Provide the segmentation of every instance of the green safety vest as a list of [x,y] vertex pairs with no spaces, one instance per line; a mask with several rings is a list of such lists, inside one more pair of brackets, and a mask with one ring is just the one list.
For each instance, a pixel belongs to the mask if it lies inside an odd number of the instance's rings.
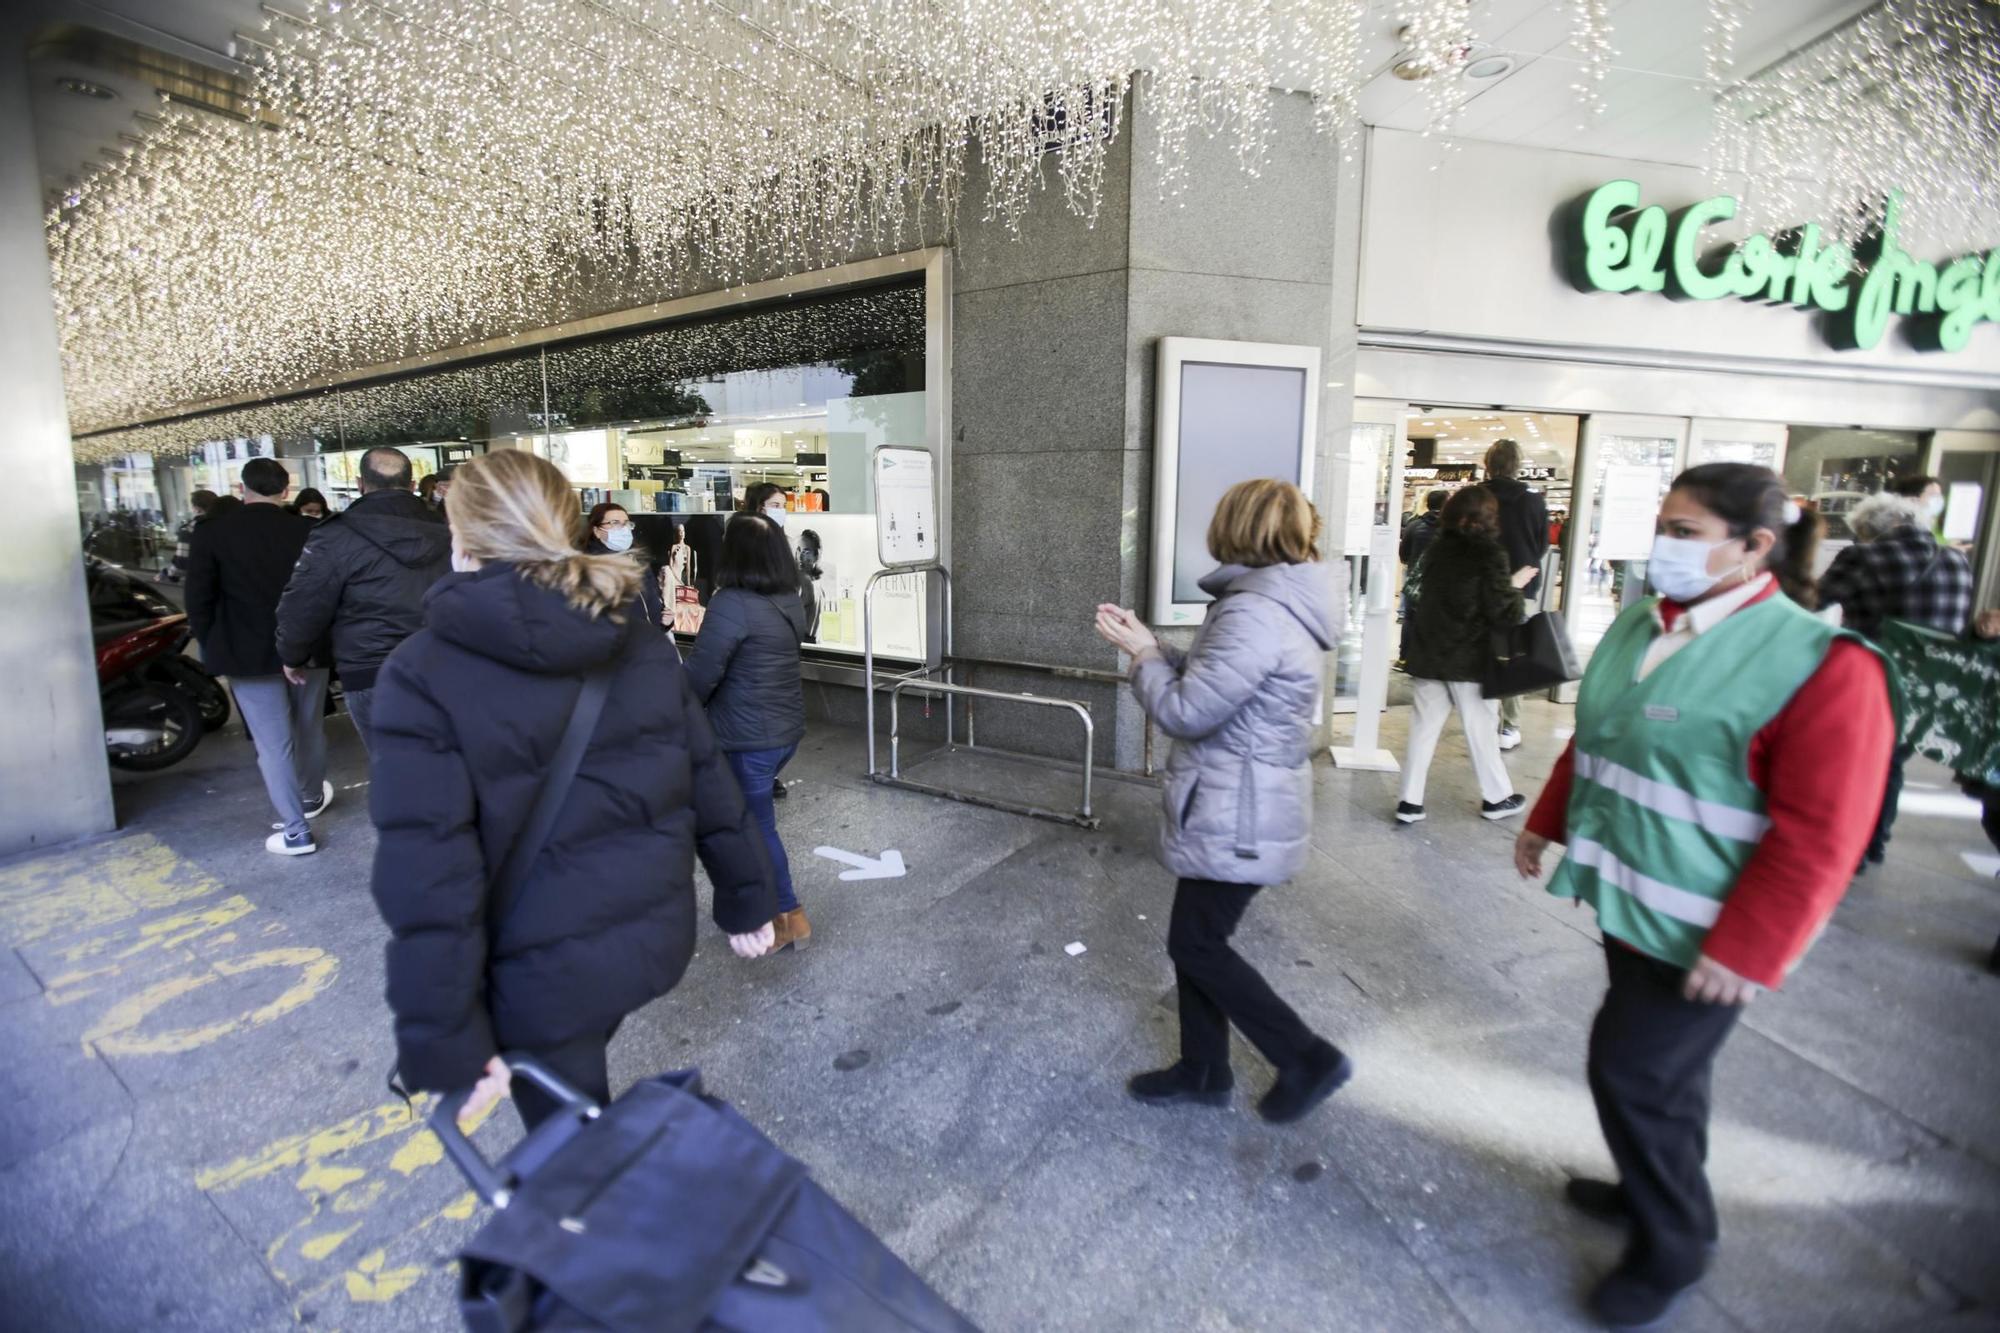
[[1820,666],[1835,638],[1849,637],[1778,593],[1739,611],[1681,648],[1642,681],[1637,674],[1658,631],[1655,598],[1623,612],[1597,647],[1581,684],[1576,709],[1574,774],[1567,814],[1568,854],[1549,884],[1550,894],[1587,900],[1596,909],[1603,932],[1655,958],[1688,968],[1769,825],[1764,794],[1750,781],[1747,759],[1752,741]]

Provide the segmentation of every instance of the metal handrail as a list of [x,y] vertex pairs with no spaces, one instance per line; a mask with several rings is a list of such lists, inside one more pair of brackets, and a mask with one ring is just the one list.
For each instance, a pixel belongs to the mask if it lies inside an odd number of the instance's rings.
[[[898,681],[922,677],[934,670],[943,669],[947,683],[955,679],[952,664],[953,583],[949,571],[939,562],[924,565],[876,570],[864,585],[863,608],[864,689],[868,774],[872,778],[879,772],[874,728],[876,684],[873,644],[873,597],[878,584],[885,578],[935,573],[943,580],[943,643],[938,666],[924,665],[900,677]],[[946,712],[946,745],[955,745],[955,709],[948,698]]]
[[[889,689],[891,712],[889,782],[992,807],[1094,827],[1096,822],[1092,809],[1094,761],[1094,722],[1088,705],[1076,700],[1041,696],[1026,692],[1007,692],[932,680],[902,679]],[[1077,816],[1063,816],[1035,808],[988,798],[975,798],[928,785],[913,783],[902,777],[900,766],[900,699],[906,689],[949,697],[983,698],[1057,708],[1073,712],[1083,724],[1085,745],[1082,772],[1082,799]]]

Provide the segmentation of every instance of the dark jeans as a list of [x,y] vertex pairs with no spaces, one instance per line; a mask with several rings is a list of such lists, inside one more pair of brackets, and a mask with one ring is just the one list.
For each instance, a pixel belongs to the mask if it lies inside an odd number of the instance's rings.
[[366,750],[372,750],[371,738],[372,720],[372,688],[361,690],[343,688],[343,696],[349,715]]
[[799,908],[784,847],[776,828],[773,786],[779,774],[798,748],[794,745],[780,749],[728,752],[725,756],[738,781],[747,807],[764,833],[772,867],[779,911],[788,912]]
[[1607,940],[1605,948],[1610,984],[1590,1037],[1587,1078],[1634,1224],[1625,1264],[1643,1278],[1662,1287],[1681,1287],[1701,1277],[1719,1232],[1716,1209],[1705,1171],[1713,1061],[1739,1018],[1740,1007],[1689,1001],[1680,995],[1686,971]]
[[1868,859],[1879,862],[1884,858],[1898,810],[1901,794],[1904,784],[1904,769],[1907,762],[1915,753],[1914,747],[1898,745],[1893,752],[1882,806],[1876,827],[1867,852]]
[[[580,1038],[555,1048],[533,1052],[534,1058],[579,1092],[602,1106],[611,1101],[607,1066],[608,1044],[618,1027],[615,1023],[612,1029],[602,1035]],[[510,1094],[526,1129],[530,1130],[560,1109],[561,1104],[523,1076],[516,1075],[511,1079]]]
[[1280,1071],[1301,1062],[1316,1036],[1229,942],[1247,907],[1259,890],[1257,886],[1184,878],[1178,882],[1169,925],[1168,951],[1177,975],[1182,1059],[1191,1064],[1224,1070],[1229,1064],[1229,1026],[1231,1022]]

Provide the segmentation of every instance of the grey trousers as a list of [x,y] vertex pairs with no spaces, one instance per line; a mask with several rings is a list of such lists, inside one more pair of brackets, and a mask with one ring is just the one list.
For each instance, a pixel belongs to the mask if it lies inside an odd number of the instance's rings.
[[372,750],[372,688],[361,690],[348,689],[343,687],[343,696],[349,715],[366,750]]
[[233,678],[230,684],[256,749],[259,766],[272,806],[288,835],[303,834],[309,828],[303,811],[307,798],[317,804],[326,777],[325,740],[322,716],[329,676],[327,669],[308,669],[305,684],[293,686],[283,675]]

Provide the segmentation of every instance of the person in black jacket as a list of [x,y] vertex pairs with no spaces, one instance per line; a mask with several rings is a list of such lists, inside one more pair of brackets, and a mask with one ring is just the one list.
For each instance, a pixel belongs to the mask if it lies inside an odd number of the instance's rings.
[[1438,532],[1440,515],[1450,495],[1449,490],[1433,489],[1425,495],[1425,512],[1412,518],[1403,527],[1399,543],[1399,557],[1408,572],[1399,612],[1402,624],[1398,657],[1407,662],[1411,635],[1411,609],[1407,583]]
[[707,706],[710,722],[767,841],[781,913],[776,922],[776,948],[805,947],[812,928],[797,900],[784,848],[776,828],[772,791],[782,770],[795,753],[806,731],[800,647],[807,627],[795,561],[776,525],[757,513],[737,513],[726,527],[717,579],[718,585],[686,667],[695,697]]
[[[509,449],[459,467],[450,507],[454,568],[426,597],[426,625],[391,653],[376,682],[371,816],[378,832],[371,890],[389,929],[386,994],[395,1019],[399,1074],[410,1087],[447,1093],[475,1086],[468,1119],[509,1087],[503,1052],[529,1051],[600,1105],[609,1099],[606,1044],[624,1017],[676,985],[695,948],[694,856],[698,853],[714,885],[713,917],[742,957],[769,950],[775,903],[761,832],[746,810],[683,671],[659,635],[640,623],[639,569],[629,560],[583,554],[581,517],[564,476],[548,461]],[[527,820],[589,673],[612,672],[603,712],[553,828],[504,912],[491,901],[492,882]],[[555,1109],[548,1097],[526,1085],[517,1090],[519,1112],[531,1127]]]
[[364,453],[357,468],[360,497],[343,512],[314,527],[278,609],[277,649],[290,676],[329,636],[349,713],[365,746],[372,750],[372,693],[381,664],[422,623],[424,594],[450,567],[450,533],[445,524],[411,493],[411,461],[398,449],[377,446]]
[[[1524,460],[1519,442],[1505,438],[1497,440],[1485,454],[1486,488],[1498,502],[1498,538],[1509,560],[1514,584],[1524,590],[1523,617],[1535,610],[1541,591],[1540,564],[1549,547],[1550,524],[1544,496],[1518,479]],[[1500,749],[1510,750],[1520,744],[1520,697],[1511,695],[1500,703]]]
[[1483,817],[1496,821],[1520,813],[1526,802],[1514,790],[1499,749],[1497,703],[1482,696],[1481,683],[1492,660],[1492,635],[1521,620],[1523,597],[1511,576],[1510,557],[1497,539],[1498,505],[1489,489],[1475,486],[1458,491],[1444,509],[1439,536],[1430,546],[1414,580],[1412,630],[1406,665],[1414,685],[1414,705],[1396,820],[1407,825],[1423,820],[1427,773],[1445,723],[1454,706],[1459,714],[1481,791]]
[[266,839],[266,850],[281,855],[307,855],[318,850],[308,824],[330,804],[333,789],[326,779],[323,710],[329,672],[314,662],[310,643],[291,669],[285,665],[276,646],[278,605],[313,524],[283,507],[290,480],[288,471],[273,458],[247,460],[242,470],[243,502],[235,507],[210,506],[212,516],[191,529],[185,604],[207,670],[228,679],[258,756],[259,767],[280,826]]
[[671,639],[671,621],[665,601],[661,567],[650,560],[644,547],[635,545],[636,533],[628,512],[621,506],[608,502],[602,502],[592,507],[587,520],[589,538],[585,547],[587,553],[595,555],[621,554],[634,561],[645,572],[639,590],[645,622],[658,628]]

